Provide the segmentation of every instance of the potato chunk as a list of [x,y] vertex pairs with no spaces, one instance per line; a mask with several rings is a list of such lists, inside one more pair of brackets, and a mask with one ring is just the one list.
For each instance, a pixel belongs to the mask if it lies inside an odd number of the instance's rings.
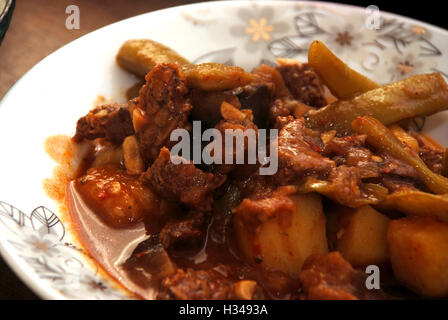
[[368,205],[354,209],[346,207],[340,207],[328,212],[328,236],[329,240],[334,246],[335,250],[339,251],[346,260],[350,262],[353,266],[364,266],[373,264],[377,265],[387,262],[389,258],[387,240],[387,232],[390,221],[391,220]]
[[387,236],[389,247],[390,257],[394,273],[397,279],[412,290],[421,295],[427,297],[448,297],[448,225],[429,218],[402,218],[402,219],[391,221]]
[[306,258],[312,254],[327,253],[327,242],[325,228],[325,216],[322,209],[321,197],[316,194],[296,194],[294,186],[285,186],[277,189],[271,197],[259,200],[244,199],[240,205],[234,210],[234,224],[237,238],[240,248],[244,255],[249,261],[257,263],[267,268],[285,272],[296,279]]
[[86,204],[107,223],[114,227],[123,227],[131,225],[136,222],[141,221],[146,213],[151,213],[154,209],[158,208],[159,202],[153,192],[134,177],[126,174],[124,170],[116,168],[115,166],[104,166],[106,167],[92,168],[87,171],[87,174],[77,179],[75,185],[77,190],[81,195]]

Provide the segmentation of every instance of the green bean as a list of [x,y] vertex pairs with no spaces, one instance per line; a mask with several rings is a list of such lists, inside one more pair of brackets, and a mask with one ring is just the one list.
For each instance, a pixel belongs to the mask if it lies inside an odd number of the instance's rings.
[[383,200],[388,195],[388,190],[380,185],[371,183],[361,183],[360,188],[361,193],[357,196],[347,197],[341,197],[341,185],[330,181],[320,180],[313,178],[307,178],[303,184],[299,185],[298,190],[299,193],[306,193],[315,192],[327,197],[338,203],[349,207],[356,208],[365,205],[372,204],[376,204]]
[[306,125],[311,128],[322,131],[336,130],[339,136],[352,133],[351,122],[360,116],[371,116],[377,119],[385,125],[389,125],[401,120],[418,116],[426,116],[444,110],[448,108],[448,86],[445,81],[439,73],[432,73],[415,76],[375,89],[366,92],[349,100],[340,100],[316,111],[310,112],[306,118]]
[[445,195],[436,195],[424,192],[412,190],[406,190],[402,191],[398,191],[386,197],[387,198],[376,206],[380,209],[388,211],[390,210],[402,212],[409,216],[432,217],[444,222],[448,223],[448,197]]
[[187,87],[196,88],[205,91],[215,91],[231,89],[246,85],[252,81],[253,75],[244,71],[242,68],[234,66],[229,66],[217,63],[201,63],[203,64],[194,65],[190,64],[183,67],[184,72],[187,80]]
[[356,133],[367,135],[367,142],[379,151],[387,153],[399,160],[400,160],[414,167],[418,173],[420,179],[433,193],[442,194],[448,193],[448,179],[431,171],[420,158],[416,152],[412,149],[403,145],[393,134],[388,128],[384,126],[381,122],[371,116],[357,117],[352,123],[352,127]]
[[119,65],[123,68],[139,76],[143,77],[154,68],[157,64],[164,63],[176,63],[182,65],[186,65],[190,63],[187,60],[170,48],[153,40],[145,39],[139,39],[135,40],[128,40],[123,44],[118,53],[116,58]]

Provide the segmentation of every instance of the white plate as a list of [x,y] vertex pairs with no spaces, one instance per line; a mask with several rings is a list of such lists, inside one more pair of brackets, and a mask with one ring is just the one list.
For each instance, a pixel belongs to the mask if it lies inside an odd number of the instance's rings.
[[[320,39],[354,68],[383,84],[413,74],[440,71],[446,78],[448,73],[448,32],[419,21],[381,12],[381,30],[367,30],[365,23],[370,16],[361,8],[317,2],[310,3],[275,1],[251,2],[239,1],[202,3],[172,8],[145,14],[116,23],[93,32],[63,47],[40,62],[15,84],[0,103],[0,207],[0,252],[18,276],[42,298],[53,299],[75,298],[79,299],[124,298],[129,297],[109,280],[99,276],[98,269],[89,261],[81,249],[75,246],[70,228],[59,220],[58,205],[46,195],[42,188],[42,181],[51,175],[55,164],[44,151],[44,140],[55,133],[73,135],[77,119],[89,111],[99,94],[111,100],[124,102],[126,89],[135,82],[135,77],[117,67],[114,56],[122,43],[129,38],[150,38],[168,45],[192,61],[212,61],[235,64],[249,69],[262,62],[269,63],[281,56],[306,60],[306,50],[313,39]],[[425,129],[441,142],[447,144],[447,114],[443,113],[427,119]]]

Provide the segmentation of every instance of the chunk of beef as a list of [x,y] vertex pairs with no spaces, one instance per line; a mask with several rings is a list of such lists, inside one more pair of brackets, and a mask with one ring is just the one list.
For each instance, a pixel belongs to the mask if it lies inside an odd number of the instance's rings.
[[414,137],[418,142],[419,148],[418,152],[420,157],[425,163],[429,169],[438,174],[442,174],[444,169],[444,153],[446,152],[446,148],[445,148],[436,141],[426,134],[420,132],[412,131],[407,132]]
[[358,169],[354,167],[345,166],[344,164],[333,169],[330,173],[328,179],[331,185],[331,186],[328,188],[332,190],[326,195],[335,201],[343,205],[346,205],[350,207],[356,206],[357,202],[364,196],[360,187],[361,185],[361,177]]
[[251,129],[255,131],[259,128],[254,124],[252,111],[247,109],[240,110],[231,104],[227,103],[223,103],[220,108],[222,119],[215,127],[217,129],[224,135],[226,129],[235,130],[239,129],[243,131],[247,129]]
[[291,116],[286,119],[280,117],[277,123],[281,127],[277,142],[270,142],[278,144],[278,170],[274,177],[275,182],[282,185],[291,184],[295,184],[304,178],[308,176],[325,177],[335,165],[334,161],[324,157],[320,153],[322,150],[322,142],[318,132],[305,127],[303,118],[294,120]]
[[74,137],[73,137],[76,142],[80,142],[84,139],[92,140],[98,138],[105,138],[106,140],[115,144],[121,144],[126,137],[134,134],[134,130],[130,114],[127,106],[116,103],[112,104],[106,104],[98,106],[92,110],[85,116],[79,119],[77,123],[76,133]]
[[277,120],[277,117],[286,117],[292,114],[296,118],[300,118],[313,108],[299,101],[288,98],[284,98],[280,99],[276,99],[269,108],[269,120],[271,124],[275,124]]
[[123,269],[141,286],[149,286],[155,282],[175,273],[177,269],[175,265],[170,258],[167,252],[156,236],[151,236],[151,237],[139,243],[130,256],[123,265]]
[[291,277],[283,272],[271,270],[264,269],[262,273],[261,279],[257,279],[260,284],[265,290],[271,298],[284,300],[287,299],[295,300],[299,298],[300,294],[299,294],[301,287],[299,280]]
[[417,185],[417,181],[409,178],[398,176],[391,174],[383,174],[382,177],[381,181],[382,183],[389,191],[391,193],[399,191],[413,190],[417,190],[419,189],[415,186]]
[[[253,115],[251,110],[244,109],[240,110],[231,104],[224,102],[221,106],[221,114],[223,119],[214,128],[220,131],[223,138],[222,145],[222,150],[226,151],[222,153],[222,164],[213,164],[213,171],[220,174],[227,174],[236,169],[240,169],[237,174],[244,175],[244,171],[253,171],[253,167],[259,164],[249,164],[248,158],[249,136],[254,142],[253,147],[256,147],[258,130],[257,126],[253,122]],[[244,155],[244,164],[237,164],[237,154],[241,154]],[[231,143],[233,149],[229,151],[226,145],[226,140],[234,139]],[[232,153],[232,163],[226,163],[225,157],[230,155],[228,154]],[[226,131],[231,132],[234,136],[229,135]],[[247,134],[247,138],[243,136]]]
[[381,166],[381,173],[384,174],[392,175],[419,180],[419,174],[417,170],[412,166],[385,153],[380,153],[379,156],[384,160]]
[[324,107],[327,103],[324,94],[324,89],[316,73],[309,68],[308,64],[303,64],[295,63],[293,64],[285,64],[278,67],[286,85],[294,98],[310,106],[317,108]]
[[[356,207],[368,201],[375,201],[384,196],[380,190],[364,188],[361,179],[361,169],[366,177],[378,177],[378,170],[372,161],[373,155],[365,148],[355,147],[355,143],[349,141],[337,140],[342,143],[334,143],[333,146],[329,145],[330,140],[325,137],[325,146],[321,138],[320,133],[305,127],[303,118],[294,119],[290,116],[286,118],[278,117],[277,126],[281,127],[278,140],[278,171],[272,178],[273,183],[279,185],[296,184],[305,191],[317,191],[337,202],[352,207]],[[333,154],[336,151],[347,156],[332,159],[322,156]],[[368,163],[365,166],[364,161]]]
[[242,87],[240,90],[234,90],[238,97],[242,108],[245,109],[251,110],[253,115],[253,122],[260,128],[267,128],[268,126],[269,110],[272,100],[273,93],[274,89],[272,83],[267,82],[265,83],[253,84]]
[[257,169],[257,171],[247,177],[243,179],[235,179],[234,182],[238,189],[241,199],[245,198],[260,199],[268,197],[272,194],[276,187],[273,180],[271,176],[267,175],[260,175]]
[[188,244],[189,247],[193,247],[200,244],[202,239],[203,239],[204,233],[208,219],[208,215],[203,212],[192,212],[180,219],[173,219],[168,221],[162,229],[159,235],[160,241],[164,248],[169,248],[181,245]]
[[170,151],[166,147],[162,148],[158,157],[150,168],[144,175],[144,179],[160,197],[172,201],[180,202],[195,210],[202,211],[210,211],[213,201],[212,192],[221,185],[225,180],[225,176],[215,175],[210,173],[206,173],[195,167],[193,163],[189,162],[182,158],[178,157],[172,157],[180,161],[178,165],[171,161]]
[[[339,172],[333,172],[332,177],[340,176],[332,182],[340,181],[340,188],[335,188],[342,197],[340,200],[349,200],[346,204],[351,202],[349,198],[343,196],[344,184],[354,191],[346,193],[347,197],[352,193],[356,198],[359,193],[355,186],[360,184],[355,182],[354,178],[359,175],[359,179],[367,179],[382,183],[391,192],[404,189],[415,189],[415,185],[418,180],[418,174],[415,168],[385,153],[373,154],[373,152],[365,146],[365,136],[361,135],[355,135],[343,137],[336,137],[333,135],[326,141],[322,154],[327,156],[334,160],[338,167]],[[339,166],[346,166],[352,169],[339,170]],[[351,174],[346,170],[352,170]],[[343,177],[349,177],[348,180]],[[343,204],[344,202],[337,201]],[[356,174],[353,170],[357,171]]]
[[422,146],[419,150],[419,156],[432,171],[438,174],[442,174],[443,168],[443,157],[444,153],[443,151],[434,149],[427,146]]
[[241,107],[239,100],[236,94],[232,90],[220,91],[203,91],[196,89],[192,89],[191,92],[190,97],[193,108],[191,112],[191,118],[194,120],[199,120],[204,128],[208,128],[213,127],[222,119],[221,114],[221,106],[224,101],[229,103],[238,108],[242,108]]
[[314,255],[309,257],[305,262],[299,275],[299,279],[302,284],[306,299],[331,300],[383,299],[386,297],[382,290],[367,290],[365,283],[366,275],[362,272],[356,270],[343,258],[339,252],[332,252],[326,255]]
[[341,138],[335,136],[327,142],[322,153],[335,161],[337,165],[345,165],[355,167],[359,170],[361,179],[372,178],[378,178],[380,175],[380,163],[382,160],[380,157],[374,156],[370,150],[364,146],[365,138],[364,136],[349,136]]
[[348,166],[356,167],[359,171],[361,179],[374,178],[379,177],[380,173],[379,163],[380,159],[375,157],[371,157],[374,155],[366,148],[352,148],[347,153],[344,158],[344,163]]
[[158,64],[146,77],[146,83],[140,91],[138,106],[134,111],[133,116],[134,125],[137,131],[137,137],[139,141],[142,155],[147,162],[151,162],[156,159],[162,146],[170,147],[174,143],[170,141],[170,135],[173,130],[179,128],[189,128],[188,117],[192,107],[188,98],[188,91],[184,74],[177,64]]
[[161,284],[160,290],[158,294],[158,299],[166,300],[170,299],[185,300],[219,300],[232,298],[234,289],[234,282],[225,277],[220,273],[214,270],[194,270],[189,268],[185,270],[178,269],[176,273],[164,279]]
[[[346,166],[354,168],[359,172],[360,179],[371,179],[381,183],[392,192],[404,189],[414,189],[418,181],[418,173],[415,168],[385,153],[380,153],[376,155],[369,149],[365,145],[365,136],[361,135],[355,135],[343,137],[337,137],[333,136],[327,140],[322,154],[331,158],[339,166]],[[347,185],[350,185],[346,179],[343,179]],[[350,179],[353,183],[351,185],[355,186],[354,180]],[[342,184],[340,189],[343,190]]]
[[252,111],[253,121],[258,125],[266,128],[268,112],[272,94],[272,83],[258,83],[248,85],[230,90],[220,91],[203,91],[196,89],[191,90],[190,98],[193,108],[191,112],[191,116],[193,120],[199,120],[203,122],[204,127],[213,127],[222,119],[221,110],[221,106],[224,101],[239,109],[246,109]]
[[262,223],[277,216],[281,212],[286,212],[288,213],[296,211],[296,203],[290,196],[298,191],[295,186],[283,186],[275,190],[270,196],[262,198],[246,198],[240,203],[238,207],[233,210],[242,220],[245,226],[251,233],[255,233],[258,226]]

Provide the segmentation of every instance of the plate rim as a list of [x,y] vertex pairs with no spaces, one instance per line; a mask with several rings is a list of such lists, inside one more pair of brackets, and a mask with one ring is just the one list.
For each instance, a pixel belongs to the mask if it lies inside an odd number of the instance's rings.
[[[229,0],[223,1],[215,0],[213,1],[206,1],[190,4],[181,5],[147,12],[117,21],[92,31],[76,39],[75,39],[55,50],[34,65],[23,74],[8,90],[0,100],[0,111],[3,106],[5,100],[24,78],[38,66],[50,59],[56,54],[84,38],[92,36],[92,34],[102,31],[104,29],[126,21],[146,15],[153,14],[159,14],[165,12],[179,10],[185,8],[207,5],[214,6],[216,5],[231,4],[236,7],[244,4],[255,3],[250,0]],[[293,0],[264,0],[263,4],[276,5],[280,4],[283,5],[288,3],[313,5],[322,6],[329,6],[345,8],[361,11],[365,10],[365,7],[349,4],[345,4],[328,1],[311,1],[301,0],[297,1]],[[425,21],[420,20],[395,13],[387,11],[383,11],[380,9],[381,14],[385,14],[391,17],[407,20],[408,22],[417,23],[435,30],[448,36],[448,30]]]

